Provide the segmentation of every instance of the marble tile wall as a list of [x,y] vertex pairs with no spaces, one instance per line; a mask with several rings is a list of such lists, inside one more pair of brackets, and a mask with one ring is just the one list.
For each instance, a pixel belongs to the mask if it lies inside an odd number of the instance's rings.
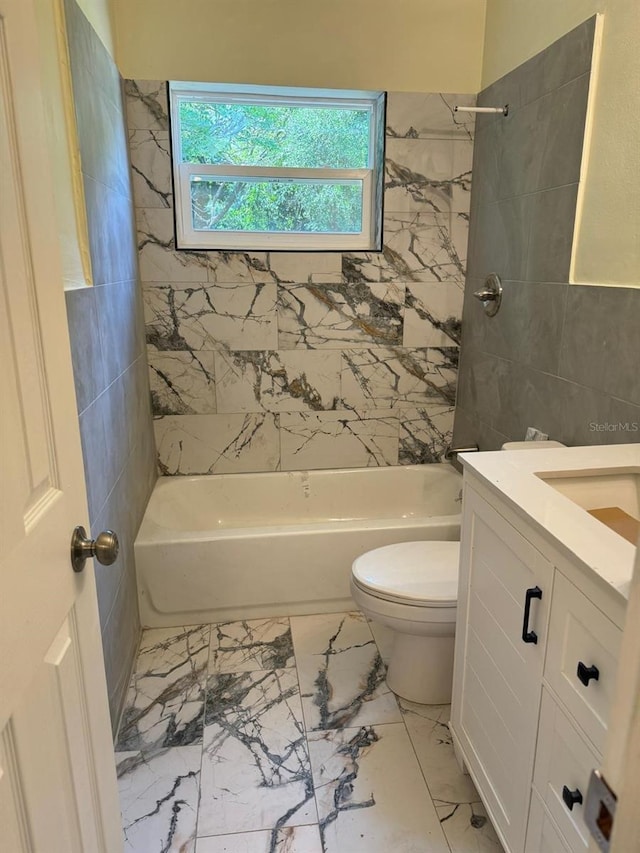
[[[456,445],[478,442],[482,450],[498,449],[506,439],[523,439],[527,426],[534,426],[569,445],[640,442],[640,290],[569,284],[569,269],[589,86],[595,21],[593,17],[480,93],[479,105],[509,105],[509,116],[480,116],[476,127],[468,266],[463,316],[464,340],[462,348],[454,436]],[[491,271],[503,279],[504,296],[499,315],[487,319],[473,294]]]
[[94,285],[65,293],[92,535],[111,527],[119,534],[120,554],[114,566],[95,565],[100,619],[111,716],[116,728],[140,635],[133,544],[157,472],[144,337],[142,296],[138,277],[132,197],[121,83],[116,67],[75,0],[65,0],[65,10],[76,117],[82,165]]
[[383,251],[355,253],[193,252],[175,251],[166,82],[126,80],[125,86],[149,365],[160,473],[167,475],[390,465],[439,461],[451,440],[466,259],[474,122],[453,112],[454,104],[476,102],[468,95],[389,93],[387,112]]

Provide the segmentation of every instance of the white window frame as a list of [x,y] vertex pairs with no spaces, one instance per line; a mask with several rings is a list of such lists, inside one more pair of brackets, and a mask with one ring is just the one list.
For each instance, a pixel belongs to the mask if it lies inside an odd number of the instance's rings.
[[[378,132],[384,134],[384,93],[374,92],[288,88],[176,82],[170,81],[169,88],[176,239],[176,248],[193,250],[346,251],[379,250],[378,242],[381,226],[381,193],[376,191],[376,181],[383,167],[383,162],[376,162]],[[299,106],[338,106],[345,109],[366,109],[370,112],[369,167],[362,169],[281,168],[250,166],[211,165],[182,162],[180,133],[179,108],[181,99],[209,102]],[[282,180],[337,181],[362,180],[362,227],[360,232],[335,234],[306,232],[197,231],[192,226],[190,182],[193,175],[233,179],[261,179],[277,177]]]

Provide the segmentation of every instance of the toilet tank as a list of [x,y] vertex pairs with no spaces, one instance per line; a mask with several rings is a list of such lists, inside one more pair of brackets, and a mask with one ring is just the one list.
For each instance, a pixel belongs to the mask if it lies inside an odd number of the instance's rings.
[[552,440],[532,440],[528,441],[517,441],[505,442],[500,449],[509,451],[518,450],[545,449],[563,447],[567,446],[560,442]]

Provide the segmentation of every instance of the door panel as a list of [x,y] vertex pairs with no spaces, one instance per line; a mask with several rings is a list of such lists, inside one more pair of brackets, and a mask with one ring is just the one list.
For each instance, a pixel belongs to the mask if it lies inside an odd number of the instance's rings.
[[2,826],[3,842],[7,850],[22,853],[33,849],[28,823],[24,809],[25,801],[19,776],[15,751],[15,744],[11,727],[7,726],[0,736],[0,826]]
[[117,853],[122,843],[93,569],[90,562],[82,574],[73,573],[69,557],[70,536],[77,523],[88,526],[84,480],[63,289],[63,280],[43,104],[39,55],[46,32],[38,31],[36,11],[42,0],[0,0],[0,341],[0,551],[0,804],[2,849],[68,853]]

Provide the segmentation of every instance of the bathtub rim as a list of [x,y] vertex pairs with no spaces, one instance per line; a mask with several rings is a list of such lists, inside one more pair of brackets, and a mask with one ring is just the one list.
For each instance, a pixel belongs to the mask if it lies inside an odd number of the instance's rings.
[[[399,527],[406,527],[428,523],[431,519],[443,519],[460,522],[463,478],[449,463],[425,463],[415,465],[368,468],[314,469],[309,470],[228,474],[208,474],[183,477],[159,477],[148,501],[135,541],[135,545],[187,542],[203,542],[215,539],[253,538],[268,535],[290,535],[327,529],[343,530],[351,528],[364,529]],[[295,476],[303,480],[307,477],[335,475],[352,475],[369,476],[374,472],[379,476],[392,472],[397,477],[400,471],[414,474],[419,473],[428,476],[429,469],[434,468],[449,472],[445,476],[452,476],[460,487],[460,496],[455,502],[459,507],[458,511],[443,513],[441,507],[429,515],[419,514],[408,516],[393,515],[356,517],[313,521],[306,519],[296,522],[242,526],[181,529],[160,524],[153,518],[154,500],[158,492],[173,488],[188,488],[189,483],[214,478],[221,481],[230,479],[235,482],[261,477],[286,478]],[[446,507],[451,510],[451,502]]]
[[156,546],[184,543],[201,543],[220,540],[251,539],[270,537],[300,536],[312,533],[326,532],[404,529],[415,527],[435,527],[443,524],[461,526],[461,513],[447,515],[415,516],[408,518],[387,517],[380,519],[351,519],[336,521],[322,521],[314,523],[289,524],[285,525],[269,525],[261,527],[240,527],[190,531],[186,530],[173,530],[150,523],[148,527],[154,527],[146,535],[142,535],[142,526],[134,542],[135,547]]

